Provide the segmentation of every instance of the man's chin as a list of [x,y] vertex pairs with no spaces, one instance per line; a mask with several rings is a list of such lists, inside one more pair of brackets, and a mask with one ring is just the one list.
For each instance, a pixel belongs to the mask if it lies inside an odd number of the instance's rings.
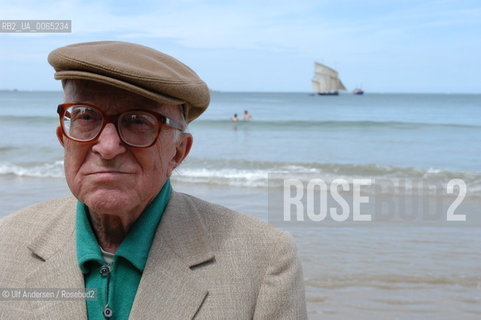
[[107,214],[122,215],[127,212],[131,210],[132,204],[136,202],[124,192],[117,190],[98,190],[91,194],[84,197],[79,197],[80,201],[86,204],[89,210],[99,213]]

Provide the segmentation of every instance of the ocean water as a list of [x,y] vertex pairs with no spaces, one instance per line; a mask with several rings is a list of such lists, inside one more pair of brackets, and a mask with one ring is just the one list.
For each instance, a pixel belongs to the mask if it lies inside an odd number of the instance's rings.
[[[460,179],[466,183],[469,200],[464,208],[474,217],[481,214],[481,95],[429,94],[367,94],[363,96],[341,95],[336,97],[312,96],[306,93],[235,93],[213,92],[211,105],[202,117],[191,124],[189,130],[194,135],[194,144],[190,156],[174,175],[173,182],[175,188],[271,222],[273,211],[283,211],[280,203],[269,203],[270,173],[319,177],[328,183],[338,179],[365,179],[423,181],[422,190],[446,186],[451,179]],[[380,222],[361,225],[283,224],[278,225],[294,234],[303,264],[310,319],[481,319],[481,227],[477,225],[441,224],[411,224],[407,227]],[[61,92],[0,92],[0,217],[32,203],[69,194],[63,178],[62,151],[54,134],[57,123],[56,107],[62,100]],[[388,195],[395,205],[400,203],[399,193],[409,194],[408,201],[446,199],[453,202],[446,194],[421,193],[410,184],[403,184]],[[235,113],[241,116],[245,109],[253,115],[253,121],[232,123],[229,119]]]

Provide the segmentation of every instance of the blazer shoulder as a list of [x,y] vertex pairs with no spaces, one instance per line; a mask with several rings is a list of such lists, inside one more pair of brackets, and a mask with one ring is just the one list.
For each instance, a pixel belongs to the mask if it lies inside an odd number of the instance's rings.
[[279,230],[273,227],[266,222],[254,217],[235,211],[224,206],[203,200],[191,195],[177,192],[175,192],[175,199],[176,201],[180,200],[189,206],[191,210],[195,210],[203,221],[204,222],[208,223],[212,221],[215,223],[234,221],[241,226],[246,227],[253,227],[256,229],[266,229],[267,232],[280,232]]
[[181,201],[185,203],[190,207],[189,211],[195,211],[198,215],[211,237],[217,239],[227,236],[232,239],[247,240],[245,243],[261,243],[276,245],[282,244],[288,247],[295,247],[294,239],[290,233],[280,230],[257,218],[234,211],[221,205],[216,204],[197,198],[191,195],[180,193],[176,193],[176,197],[181,198]]
[[16,287],[23,286],[26,276],[60,248],[62,247],[66,240],[67,235],[71,235],[75,227],[75,200],[72,198],[64,198],[36,204],[20,210],[5,217],[0,220],[0,272],[0,286],[9,287]]
[[40,230],[43,230],[54,224],[59,224],[73,217],[69,216],[70,213],[74,215],[76,199],[73,197],[65,197],[35,204],[19,210],[0,219],[0,234],[4,235],[3,239],[7,240],[14,236],[22,235],[26,238],[30,238]]

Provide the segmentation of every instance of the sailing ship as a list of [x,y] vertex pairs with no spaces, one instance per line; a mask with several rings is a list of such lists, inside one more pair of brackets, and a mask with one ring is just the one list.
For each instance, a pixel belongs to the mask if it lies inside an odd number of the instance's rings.
[[314,76],[312,80],[312,86],[315,92],[319,95],[338,95],[340,90],[347,90],[339,78],[337,71],[329,67],[319,63],[315,62]]

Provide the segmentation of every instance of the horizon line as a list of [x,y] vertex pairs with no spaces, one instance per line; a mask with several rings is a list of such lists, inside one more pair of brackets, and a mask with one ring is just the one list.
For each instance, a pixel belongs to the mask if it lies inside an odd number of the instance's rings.
[[[442,94],[447,95],[456,94],[479,95],[481,94],[481,92],[427,92],[393,91],[364,91],[364,95],[375,94]],[[256,91],[248,90],[244,91],[226,90],[221,90],[209,89],[210,93],[214,94],[219,93],[283,93],[306,94],[316,96],[316,93],[311,91]],[[1,88],[0,93],[7,92],[40,92],[63,93],[63,90],[51,90],[31,89],[33,90],[25,89],[9,89]],[[341,91],[338,95],[353,95],[352,91]]]

